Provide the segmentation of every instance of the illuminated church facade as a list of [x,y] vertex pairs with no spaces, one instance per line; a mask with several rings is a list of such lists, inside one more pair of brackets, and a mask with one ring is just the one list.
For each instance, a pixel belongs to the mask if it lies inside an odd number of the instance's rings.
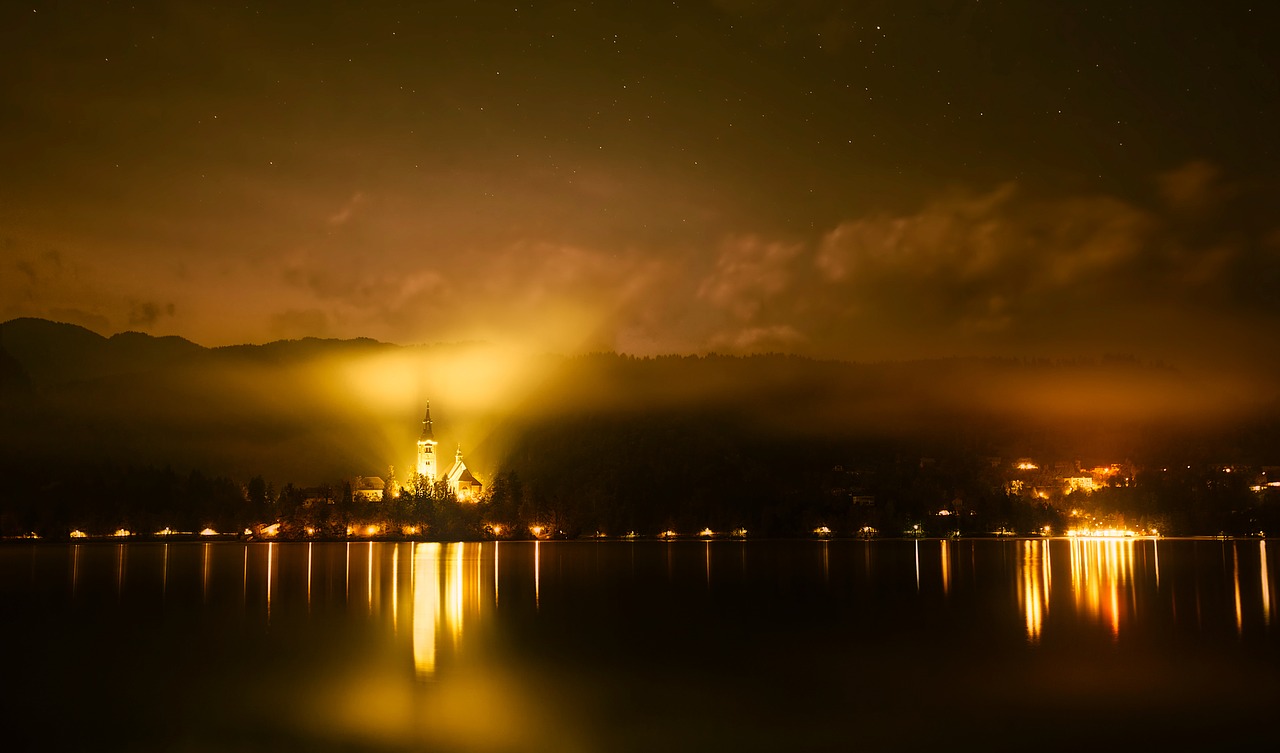
[[423,482],[432,486],[441,478],[446,481],[449,492],[459,501],[477,501],[482,490],[482,485],[465,465],[460,447],[456,450],[454,464],[443,477],[439,473],[437,446],[428,402],[422,423],[423,427],[417,443],[417,455],[416,472]]

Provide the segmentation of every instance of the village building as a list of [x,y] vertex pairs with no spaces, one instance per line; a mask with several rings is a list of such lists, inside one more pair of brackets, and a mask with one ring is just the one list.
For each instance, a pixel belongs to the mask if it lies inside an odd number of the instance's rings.
[[355,501],[372,502],[381,502],[385,497],[386,484],[381,477],[373,476],[359,476],[352,483],[352,496]]

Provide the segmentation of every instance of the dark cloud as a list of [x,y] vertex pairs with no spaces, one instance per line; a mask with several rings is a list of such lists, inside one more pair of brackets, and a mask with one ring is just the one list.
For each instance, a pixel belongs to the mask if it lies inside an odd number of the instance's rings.
[[311,335],[423,342],[485,339],[563,351],[612,347],[638,353],[775,350],[865,360],[952,355],[1059,356],[1120,352],[1206,365],[1243,351],[1277,324],[1277,228],[1273,212],[1280,161],[1271,132],[1280,117],[1280,83],[1269,8],[1141,3],[1092,10],[1071,4],[860,3],[717,1],[672,4],[551,2],[523,8],[452,2],[351,8],[290,3],[248,8],[159,1],[131,10],[97,4],[4,12],[0,68],[22,72],[0,82],[4,180],[0,185],[0,312],[7,317],[72,311],[101,325],[158,327],[209,345]]
[[172,302],[163,304],[153,301],[145,301],[143,302],[135,302],[131,307],[128,319],[129,326],[149,328],[153,326],[163,317],[173,317],[177,308]]

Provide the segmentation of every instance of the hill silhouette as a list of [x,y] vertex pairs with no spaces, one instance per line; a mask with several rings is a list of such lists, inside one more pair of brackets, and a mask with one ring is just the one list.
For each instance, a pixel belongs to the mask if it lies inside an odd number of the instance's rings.
[[613,506],[649,522],[736,499],[781,500],[821,485],[822,474],[837,466],[918,464],[921,458],[965,459],[965,463],[1028,455],[1083,459],[1088,463],[1190,456],[1224,462],[1273,463],[1280,453],[1276,394],[1228,393],[1180,371],[1119,356],[1092,360],[951,359],[873,364],[816,360],[784,355],[634,357],[605,352],[572,357],[502,352],[483,344],[404,346],[368,340],[301,340],[207,348],[183,339],[128,332],[107,338],[75,325],[19,318],[0,325],[0,406],[7,495],[40,495],[52,485],[72,484],[88,468],[148,466],[304,485],[396,471],[406,478],[424,404],[430,398],[443,454],[465,446],[467,463],[485,479],[515,473],[542,499],[568,499],[597,512]]

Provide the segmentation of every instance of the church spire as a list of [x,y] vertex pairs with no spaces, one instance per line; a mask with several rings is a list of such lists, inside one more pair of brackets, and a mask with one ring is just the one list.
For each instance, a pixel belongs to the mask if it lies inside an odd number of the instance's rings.
[[423,422],[423,429],[419,440],[434,440],[432,421],[430,413],[430,404],[427,400],[426,410]]
[[437,479],[437,468],[435,452],[436,441],[434,437],[433,428],[430,412],[430,406],[428,401],[425,414],[422,421],[423,429],[417,444],[417,457],[416,472],[429,484],[434,484]]

